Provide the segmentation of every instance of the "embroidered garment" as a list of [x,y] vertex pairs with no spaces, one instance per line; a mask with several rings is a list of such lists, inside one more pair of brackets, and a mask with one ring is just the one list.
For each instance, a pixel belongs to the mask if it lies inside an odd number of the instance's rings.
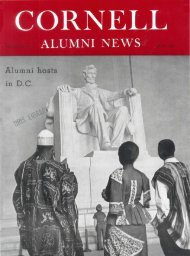
[[109,229],[109,235],[106,240],[105,245],[105,255],[118,256],[130,256],[137,255],[143,248],[143,241],[136,239],[117,227],[115,226],[110,226]]
[[[149,179],[142,173],[136,169],[130,170],[117,169],[110,175],[109,179],[108,184],[103,194],[105,200],[109,202],[109,211],[107,219],[107,223],[108,225],[106,237],[105,248],[106,255],[137,255],[141,250],[141,255],[146,256],[147,254],[147,246],[146,229],[145,224],[149,222],[151,218],[148,212],[144,207],[149,207],[150,195]],[[140,202],[141,196],[143,196],[143,206]],[[121,247],[123,251],[121,252]]]
[[36,153],[30,158],[22,163],[15,173],[15,177],[17,184],[13,197],[13,201],[17,214],[18,223],[20,230],[21,241],[23,249],[27,249],[30,255],[35,256],[51,255],[52,256],[66,256],[83,255],[82,248],[82,244],[79,233],[78,228],[77,210],[75,202],[75,198],[77,194],[78,187],[75,175],[64,165],[53,160],[49,161],[36,160]]
[[167,189],[167,197],[169,200],[169,210],[166,211],[165,206],[167,204],[162,204],[157,201],[158,212],[152,224],[159,229],[159,225],[164,226],[168,233],[171,238],[176,244],[179,248],[190,250],[190,189],[190,172],[188,168],[184,164],[180,162],[166,162],[163,167],[160,168],[155,174],[152,181],[152,184],[156,191],[159,189],[158,184],[160,183],[164,184]]
[[[129,171],[123,171],[123,169],[116,169],[110,176],[107,187],[106,186],[104,199],[109,202],[109,209],[108,222],[113,221],[109,220],[117,215],[116,224],[124,225],[128,224],[129,225],[133,224],[136,225],[147,224],[151,219],[150,215],[146,209],[149,207],[149,202],[151,198],[150,195],[150,190],[149,181],[147,177],[141,172],[137,170]],[[140,202],[142,196],[143,198],[143,206]]]

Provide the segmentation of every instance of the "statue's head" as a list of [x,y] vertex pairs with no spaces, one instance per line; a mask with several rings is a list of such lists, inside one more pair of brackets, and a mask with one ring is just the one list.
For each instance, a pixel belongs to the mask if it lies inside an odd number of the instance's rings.
[[94,84],[95,82],[96,77],[97,73],[97,69],[96,68],[93,64],[91,65],[86,66],[84,70],[83,69],[83,74],[84,78],[87,83]]

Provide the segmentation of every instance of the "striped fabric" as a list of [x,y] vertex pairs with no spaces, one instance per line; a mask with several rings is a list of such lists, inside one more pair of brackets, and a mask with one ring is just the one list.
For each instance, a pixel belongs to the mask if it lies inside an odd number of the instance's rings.
[[190,249],[190,172],[188,168],[184,164],[180,162],[172,163],[167,162],[164,166],[159,169],[155,174],[152,181],[154,189],[156,185],[156,181],[160,181],[168,186],[168,197],[170,201],[170,210],[168,215],[163,222],[167,229],[167,231],[170,236],[175,242],[177,246],[183,249]]

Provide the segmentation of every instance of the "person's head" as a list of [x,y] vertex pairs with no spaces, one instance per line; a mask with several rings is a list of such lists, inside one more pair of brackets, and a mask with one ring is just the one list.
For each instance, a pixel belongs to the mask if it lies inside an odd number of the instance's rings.
[[102,207],[101,204],[99,204],[96,206],[96,210],[99,212],[102,211]]
[[45,156],[46,159],[51,159],[53,157],[54,153],[54,136],[52,132],[46,129],[44,129],[38,134],[37,139],[37,152],[39,156]]
[[42,157],[42,155],[44,159],[49,160],[53,158],[54,154],[54,147],[52,146],[38,146],[37,144],[37,153],[39,157]]
[[120,163],[124,166],[125,165],[129,164],[133,164],[137,158],[139,154],[139,147],[133,142],[130,141],[123,143],[119,148],[118,152],[119,158]]
[[163,139],[165,140],[161,140],[158,145],[158,153],[160,158],[164,160],[165,160],[170,157],[173,157],[175,152],[175,145],[173,141],[169,139]]
[[88,67],[87,65],[83,71],[83,75],[85,79],[86,82],[90,84],[94,84],[95,82],[96,77],[97,73],[97,70],[95,66],[93,65],[88,65]]

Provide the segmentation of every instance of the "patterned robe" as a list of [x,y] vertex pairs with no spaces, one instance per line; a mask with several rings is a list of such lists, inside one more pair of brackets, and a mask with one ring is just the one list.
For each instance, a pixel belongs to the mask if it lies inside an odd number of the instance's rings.
[[77,194],[78,188],[76,177],[65,165],[52,160],[48,161],[36,160],[37,155],[35,154],[30,158],[22,163],[15,173],[15,177],[17,185],[13,195],[13,201],[17,214],[17,218],[20,231],[21,242],[23,249],[27,249],[30,255],[35,256],[66,256],[83,255],[82,244],[79,233],[78,228],[77,210],[75,202],[75,198]]
[[189,250],[190,254],[190,172],[183,162],[166,162],[163,167],[160,168],[155,174],[152,180],[152,184],[155,189],[157,181],[158,181],[166,185],[168,189],[167,196],[170,203],[168,216],[164,216],[164,213],[162,223],[156,216],[152,223],[156,228],[164,227],[164,228],[171,238],[175,243],[178,247],[182,249]]
[[[105,246],[105,256],[129,256],[138,255],[147,256],[147,246],[146,229],[145,225],[149,222],[151,218],[148,212],[145,208],[149,207],[150,194],[149,181],[147,177],[142,173],[136,169],[130,170],[116,169],[110,176],[107,187],[103,193],[104,199],[109,202],[109,211],[107,219],[107,230]],[[143,193],[143,206],[140,202],[141,196]]]

